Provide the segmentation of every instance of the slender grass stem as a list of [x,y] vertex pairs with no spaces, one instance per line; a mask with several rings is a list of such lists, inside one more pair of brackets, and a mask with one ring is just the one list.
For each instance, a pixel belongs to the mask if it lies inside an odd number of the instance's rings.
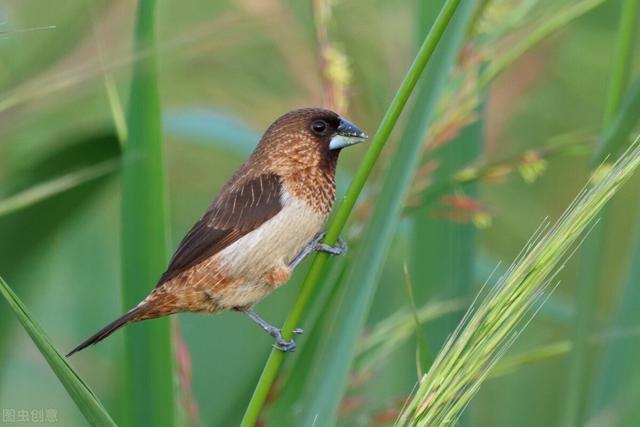
[[[329,225],[325,241],[329,244],[334,244],[337,240],[349,217],[364,186],[421,75],[459,4],[461,0],[447,0],[435,22],[431,30],[425,38],[413,62],[407,72],[396,94],[390,104],[371,142],[370,147],[351,184],[341,205]],[[255,426],[268,393],[271,388],[284,357],[283,353],[277,350],[273,350],[268,359],[243,418],[241,427]],[[319,253],[315,257],[300,292],[297,300],[283,327],[283,334],[287,339],[291,336],[293,328],[297,325],[320,279],[328,258],[326,254]]]

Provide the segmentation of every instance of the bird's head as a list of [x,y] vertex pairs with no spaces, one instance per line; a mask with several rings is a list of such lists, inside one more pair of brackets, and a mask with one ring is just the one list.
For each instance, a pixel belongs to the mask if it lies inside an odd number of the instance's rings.
[[314,165],[333,169],[339,153],[343,148],[365,141],[368,137],[363,131],[351,122],[330,110],[319,108],[305,108],[291,111],[278,118],[267,130],[260,143],[258,152],[265,154],[280,166],[289,169],[307,168]]

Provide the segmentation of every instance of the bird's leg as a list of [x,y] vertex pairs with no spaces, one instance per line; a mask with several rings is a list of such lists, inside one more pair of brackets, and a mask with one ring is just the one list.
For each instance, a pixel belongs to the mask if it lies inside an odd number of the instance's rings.
[[347,253],[348,249],[345,241],[340,236],[336,246],[331,246],[325,243],[321,242],[324,239],[326,232],[319,232],[300,252],[290,263],[289,266],[293,271],[311,252],[316,251],[325,252],[335,256]]
[[[241,311],[260,326],[264,330],[275,339],[274,347],[284,352],[293,352],[296,348],[296,343],[292,340],[285,340],[282,336],[281,329],[270,324],[256,313],[250,309]],[[293,334],[302,334],[304,330],[297,328],[293,330]]]

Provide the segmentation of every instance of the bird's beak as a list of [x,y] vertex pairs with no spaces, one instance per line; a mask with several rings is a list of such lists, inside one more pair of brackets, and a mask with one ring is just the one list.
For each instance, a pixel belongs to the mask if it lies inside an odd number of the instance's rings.
[[335,134],[331,139],[329,146],[329,150],[336,150],[365,141],[368,137],[363,131],[351,122],[343,118],[340,118],[340,123]]

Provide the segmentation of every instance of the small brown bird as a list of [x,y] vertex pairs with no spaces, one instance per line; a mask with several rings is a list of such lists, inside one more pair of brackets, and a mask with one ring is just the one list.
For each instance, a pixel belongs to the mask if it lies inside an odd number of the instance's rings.
[[325,235],[321,231],[335,201],[335,172],[338,156],[342,148],[364,141],[368,137],[356,125],[327,109],[307,108],[291,111],[280,117],[269,127],[248,159],[233,175],[204,214],[183,239],[153,291],[137,306],[73,349],[68,356],[102,340],[125,324],[181,312],[217,312],[231,309],[245,313],[275,339],[275,347],[283,351],[295,351],[295,342],[284,340],[279,329],[269,324],[250,308],[280,285],[288,281],[293,270],[313,250],[339,255],[347,249],[342,240],[335,248],[320,242]]

